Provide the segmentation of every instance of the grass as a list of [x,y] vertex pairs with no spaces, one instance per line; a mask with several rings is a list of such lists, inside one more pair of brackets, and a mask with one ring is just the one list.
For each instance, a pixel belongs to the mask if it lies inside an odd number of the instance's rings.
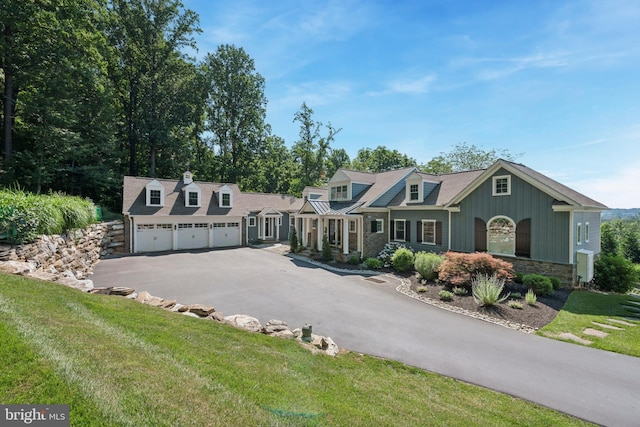
[[[640,357],[640,321],[630,321],[624,318],[631,314],[620,304],[626,302],[632,298],[626,295],[614,294],[608,295],[584,291],[573,291],[562,310],[558,314],[554,321],[542,328],[538,333],[545,336],[554,337],[563,332],[568,332],[593,342],[590,346],[601,349],[633,356]],[[622,330],[602,329],[609,334],[606,338],[600,338],[582,334],[585,328],[598,328],[592,322],[625,328]],[[637,324],[635,327],[626,327],[607,320],[611,318]]]
[[295,342],[242,331],[216,322],[190,318],[113,296],[86,294],[58,285],[0,273],[0,357],[3,367],[0,371],[0,403],[69,403],[71,411],[71,425],[103,426],[178,425],[242,426],[261,425],[287,426],[316,425],[584,425],[582,421],[534,404],[395,362],[353,353],[342,354],[335,358],[310,353]]

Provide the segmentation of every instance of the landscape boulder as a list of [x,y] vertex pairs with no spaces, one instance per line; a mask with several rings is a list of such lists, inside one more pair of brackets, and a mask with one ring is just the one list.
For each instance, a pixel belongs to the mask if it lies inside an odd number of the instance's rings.
[[224,318],[225,322],[233,326],[252,332],[259,332],[262,330],[262,326],[257,318],[246,315],[237,314],[235,315],[227,316]]

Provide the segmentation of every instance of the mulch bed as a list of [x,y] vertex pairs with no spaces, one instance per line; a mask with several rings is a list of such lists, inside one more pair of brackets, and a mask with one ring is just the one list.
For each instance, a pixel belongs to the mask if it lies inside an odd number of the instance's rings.
[[[487,308],[481,307],[474,301],[470,293],[464,296],[454,295],[452,301],[444,303],[471,312],[493,317],[501,320],[520,324],[539,329],[551,322],[562,308],[571,293],[570,289],[563,289],[555,290],[551,296],[545,297],[538,296],[536,306],[529,306],[524,299],[527,289],[523,285],[509,282],[505,286],[504,292],[519,292],[523,297],[517,301],[523,304],[523,309],[515,309],[508,306],[506,301],[494,307]],[[438,283],[422,283],[414,272],[405,274],[395,272],[396,275],[410,282],[410,287],[412,291],[423,297],[429,298],[440,302],[439,292],[444,289],[451,290]],[[327,265],[346,270],[359,270],[359,266],[346,263],[340,263],[333,261]],[[426,287],[426,292],[417,293],[418,286]],[[382,269],[381,272],[394,272],[390,269]],[[316,260],[321,262],[320,258]]]

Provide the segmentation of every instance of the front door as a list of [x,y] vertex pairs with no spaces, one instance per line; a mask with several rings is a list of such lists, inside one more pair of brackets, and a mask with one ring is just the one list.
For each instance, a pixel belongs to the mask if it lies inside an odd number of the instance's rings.
[[264,238],[267,239],[273,239],[274,220],[275,219],[271,217],[267,217],[265,218],[264,231]]

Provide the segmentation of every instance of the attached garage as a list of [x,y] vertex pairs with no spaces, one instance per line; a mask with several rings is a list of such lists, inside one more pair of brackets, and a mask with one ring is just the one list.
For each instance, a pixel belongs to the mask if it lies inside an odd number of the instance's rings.
[[216,247],[235,246],[241,245],[241,228],[239,222],[216,222],[212,224],[212,246]]
[[173,224],[137,224],[136,229],[136,244],[137,242],[136,252],[144,252],[167,251],[173,249]]
[[194,249],[207,248],[209,241],[209,224],[205,223],[177,223],[177,249]]

